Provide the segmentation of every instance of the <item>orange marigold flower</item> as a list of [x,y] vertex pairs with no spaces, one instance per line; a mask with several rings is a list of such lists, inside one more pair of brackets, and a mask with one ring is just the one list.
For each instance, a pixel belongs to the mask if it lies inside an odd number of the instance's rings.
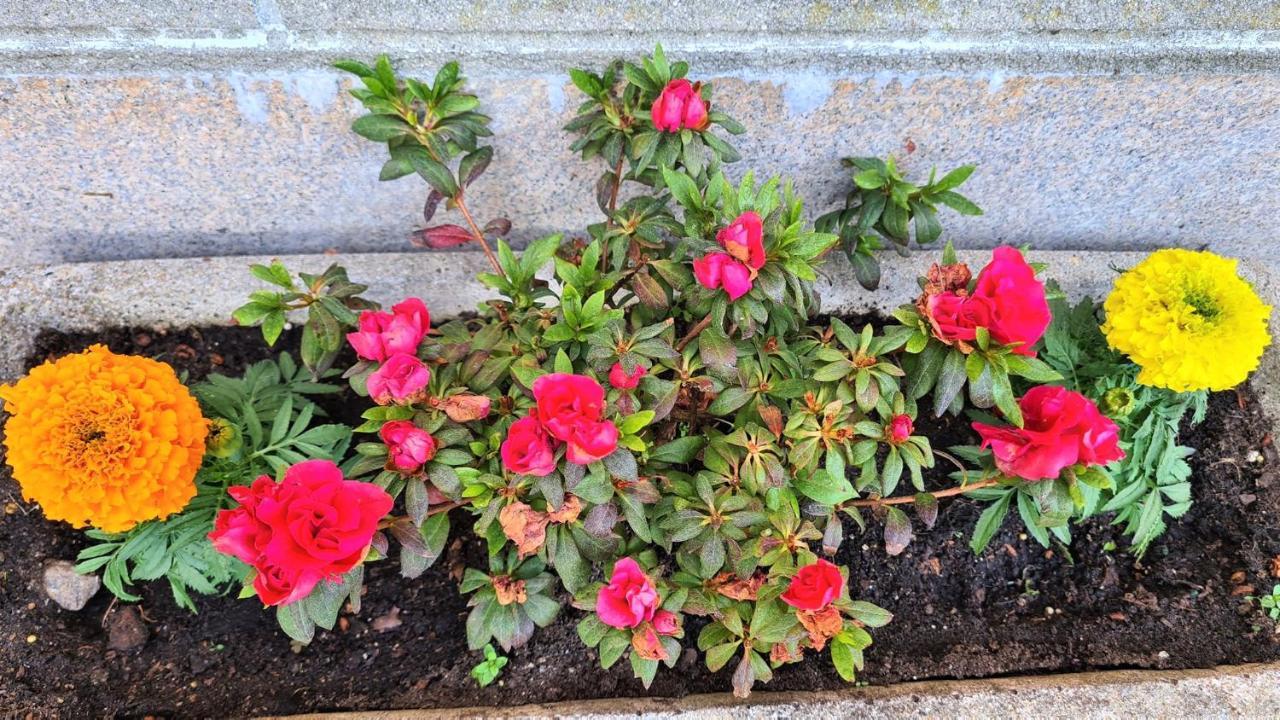
[[77,527],[88,525],[110,532],[124,532],[143,521],[164,517],[181,510],[196,492],[194,478],[204,455],[207,425],[198,404],[170,366],[147,358],[117,355],[99,344],[83,352],[40,365],[15,384],[0,386],[0,397],[11,416],[6,427],[7,458],[24,497],[39,504],[48,518],[66,521]]

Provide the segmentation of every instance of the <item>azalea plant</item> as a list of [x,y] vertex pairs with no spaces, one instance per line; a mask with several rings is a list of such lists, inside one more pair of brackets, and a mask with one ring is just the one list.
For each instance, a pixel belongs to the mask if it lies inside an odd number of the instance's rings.
[[[484,656],[476,680],[490,683],[505,663],[491,644],[510,652],[565,614],[606,669],[624,659],[644,685],[695,647],[713,672],[731,666],[733,691],[743,696],[783,665],[822,655],[850,682],[891,611],[856,596],[837,554],[847,534],[878,518],[887,555],[901,554],[920,525],[933,526],[941,501],[960,495],[986,504],[970,544],[982,553],[1013,508],[1038,542],[1071,544],[1070,522],[1105,512],[1126,525],[1138,553],[1190,504],[1188,450],[1175,442],[1185,414],[1202,415],[1206,391],[1243,383],[1269,341],[1266,308],[1227,260],[1205,253],[1164,250],[1123,275],[1102,307],[1087,299],[1072,308],[1022,248],[997,247],[976,275],[947,242],[913,303],[861,328],[822,314],[814,283],[834,248],[844,247],[867,286],[878,234],[899,246],[939,239],[938,204],[971,214],[978,208],[954,190],[973,173],[968,165],[917,187],[888,160],[855,159],[857,197],[811,226],[790,181],[727,170],[741,158],[726,137],[746,130],[715,107],[713,87],[658,49],[650,58],[570,74],[585,97],[569,125],[575,153],[604,164],[595,188],[602,219],[575,236],[545,236],[517,252],[505,241],[509,220],[474,221],[465,196],[489,165],[488,120],[452,62],[429,83],[397,76],[388,61],[339,63],[361,83],[352,93],[368,109],[352,130],[388,149],[382,179],[418,176],[427,182],[424,217],[430,226],[439,207],[458,212],[466,225],[434,225],[416,233],[416,243],[436,248],[475,243],[491,264],[477,279],[497,296],[465,318],[434,322],[424,298],[407,298],[384,310],[365,300],[340,266],[318,276],[294,275],[279,262],[252,268],[273,289],[256,291],[235,316],[275,343],[290,312],[305,312],[302,369],[284,360],[271,378],[213,379],[190,400],[173,377],[157,385],[191,432],[124,435],[60,486],[44,444],[80,452],[119,430],[120,398],[152,408],[128,382],[160,371],[140,360],[131,372],[97,371],[102,386],[69,387],[86,369],[65,358],[0,393],[14,417],[6,439],[18,482],[51,516],[121,534],[107,550],[88,550],[82,569],[129,568],[131,533],[193,527],[220,567],[157,543],[135,580],[169,574],[206,593],[234,586],[276,612],[282,629],[303,644],[333,624],[345,603],[358,608],[365,564],[395,558],[407,582],[427,571],[454,536],[479,545],[486,562],[463,571],[458,589],[468,597],[467,643]],[[329,390],[344,340],[355,360],[341,375],[366,405],[358,427],[328,426],[306,395]],[[939,449],[926,434],[942,416],[970,427],[975,444]],[[1214,367],[1184,359],[1208,338],[1232,345],[1232,358]],[[47,423],[38,404],[68,391],[82,394]],[[105,498],[76,482],[110,469]],[[156,499],[148,505],[119,502],[134,492]]]

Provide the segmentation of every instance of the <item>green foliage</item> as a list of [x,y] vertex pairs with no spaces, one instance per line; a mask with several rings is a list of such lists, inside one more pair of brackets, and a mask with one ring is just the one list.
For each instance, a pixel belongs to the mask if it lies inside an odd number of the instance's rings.
[[1280,621],[1280,584],[1275,584],[1269,595],[1257,596],[1247,596],[1247,600],[1257,602],[1262,610],[1266,611],[1267,615],[1273,620]]
[[510,660],[506,656],[499,656],[491,644],[486,644],[483,649],[485,659],[472,668],[470,674],[480,687],[486,687],[495,682]]
[[[1115,514],[1114,523],[1123,524],[1139,557],[1166,528],[1164,517],[1182,517],[1191,506],[1191,469],[1186,459],[1195,451],[1178,443],[1178,435],[1187,420],[1194,425],[1202,421],[1207,409],[1207,392],[1178,393],[1137,384],[1137,367],[1109,348],[1100,329],[1099,309],[1093,300],[1085,298],[1072,307],[1060,299],[1050,302],[1054,320],[1045,336],[1045,361],[1058,368],[1068,379],[1067,385],[1095,400],[1117,423],[1126,457],[1117,463],[1111,475],[1115,485],[1085,506],[1084,517],[1098,512]],[[1125,398],[1121,405],[1115,398]]]
[[256,291],[250,294],[249,302],[234,311],[233,318],[242,326],[261,326],[264,339],[273,346],[284,329],[290,312],[303,310],[307,312],[301,343],[301,359],[316,379],[331,367],[345,340],[346,331],[356,328],[359,311],[377,308],[375,304],[358,296],[368,287],[350,282],[344,268],[333,264],[320,275],[298,273],[299,284],[288,270],[276,259],[269,265],[252,265],[251,270],[254,277],[282,289]]
[[[276,616],[279,626],[291,639],[304,644],[310,643],[314,636],[316,628],[332,629],[344,604],[350,604],[354,613],[359,611],[364,569],[363,564],[359,564],[338,578],[322,580],[304,599],[276,607]],[[252,596],[252,588],[247,586],[241,598]]]
[[465,80],[456,61],[443,65],[430,83],[396,75],[386,55],[380,55],[372,67],[353,60],[338,61],[334,66],[356,76],[364,87],[351,88],[350,93],[364,104],[369,113],[353,121],[352,132],[372,141],[386,144],[389,156],[379,175],[379,180],[392,180],[416,173],[431,187],[423,208],[424,223],[431,224],[442,200],[462,211],[468,227],[451,224],[431,226],[415,233],[415,243],[426,247],[447,248],[477,239],[484,244],[484,233],[505,234],[511,225],[504,217],[491,220],[482,231],[476,227],[466,208],[464,198],[467,188],[486,172],[493,156],[493,147],[479,145],[480,139],[491,136],[490,118],[476,111],[480,103],[478,97],[463,90]]
[[315,381],[285,352],[274,361],[263,361],[251,366],[240,379],[216,375],[192,387],[206,417],[227,422],[243,440],[238,446],[221,458],[209,453],[196,477],[197,494],[181,512],[165,519],[143,523],[123,534],[90,530],[85,533],[94,543],[79,553],[77,571],[85,574],[101,570],[105,587],[122,600],[137,601],[141,598],[128,590],[136,582],[166,578],[178,606],[196,611],[191,592],[216,595],[245,573],[241,562],[215,551],[207,539],[218,511],[229,506],[228,487],[249,484],[261,474],[280,474],[289,464],[312,458],[341,459],[345,454],[352,431],[342,424],[318,424],[324,413],[307,396],[336,392],[336,386]]
[[[686,130],[676,133],[658,131],[651,123],[649,109],[669,82],[687,75],[689,66],[683,62],[669,62],[659,45],[652,56],[644,58],[637,64],[614,61],[600,74],[580,69],[569,70],[573,83],[587,98],[564,129],[579,136],[569,148],[586,160],[602,157],[607,166],[596,182],[596,201],[611,223],[626,225],[628,213],[615,208],[619,186],[629,180],[658,190],[665,186],[662,168],[679,169],[703,181],[718,171],[722,163],[736,162],[741,157],[725,138],[709,130]],[[746,129],[728,116],[712,108],[709,114],[710,123],[731,134],[741,134]],[[709,103],[712,93],[712,84],[702,81],[697,87],[702,98]]]
[[894,158],[855,157],[843,159],[844,164],[854,170],[854,186],[847,195],[843,208],[823,215],[815,223],[819,230],[837,234],[859,282],[869,290],[879,286],[881,271],[875,252],[885,246],[883,241],[889,241],[899,253],[907,253],[912,237],[919,246],[933,243],[942,236],[942,228],[937,216],[938,205],[944,205],[964,215],[981,215],[983,210],[955,190],[966,181],[975,169],[972,165],[961,166],[938,178],[935,169],[931,170],[928,182],[921,186],[907,181],[896,166]]
[[495,639],[505,652],[523,645],[532,637],[535,627],[545,627],[555,619],[560,607],[554,596],[554,576],[545,571],[546,564],[537,557],[521,560],[514,549],[492,557],[489,575],[471,568],[466,569],[460,588],[461,593],[473,595],[467,604],[472,608],[466,622],[468,648],[479,650]]
[[[1178,443],[1178,436],[1187,421],[1199,424],[1207,409],[1207,392],[1179,393],[1137,384],[1137,368],[1109,347],[1100,329],[1099,307],[1088,297],[1071,306],[1059,296],[1050,301],[1053,320],[1044,337],[1042,360],[1062,376],[1061,383],[1095,401],[1117,424],[1125,457],[1106,470],[1075,468],[1062,480],[1019,484],[975,492],[971,496],[992,503],[980,518],[971,546],[980,553],[1011,507],[1017,510],[1030,535],[1047,547],[1052,535],[1065,544],[1070,538],[1068,521],[1114,512],[1113,523],[1124,525],[1124,533],[1130,537],[1134,553],[1141,557],[1166,529],[1165,517],[1179,518],[1191,508],[1191,468],[1187,461],[1193,450]],[[975,462],[983,461],[971,448],[964,453]],[[987,459],[986,473],[997,474]]]

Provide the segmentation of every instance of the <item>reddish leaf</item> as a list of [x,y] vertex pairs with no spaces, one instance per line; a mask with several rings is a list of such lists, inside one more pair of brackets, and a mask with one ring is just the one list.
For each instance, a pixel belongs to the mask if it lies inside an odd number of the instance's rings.
[[920,518],[927,528],[933,528],[938,516],[938,502],[935,496],[929,493],[919,493],[915,496],[914,503],[915,507]]
[[887,555],[894,556],[901,554],[913,538],[911,523],[906,514],[895,507],[889,507],[885,518],[884,541]]
[[665,290],[653,277],[646,272],[640,272],[632,277],[632,288],[640,302],[653,309],[662,309],[667,307],[668,299]]
[[411,240],[414,245],[434,249],[445,249],[459,246],[471,241],[473,237],[467,229],[453,224],[446,224],[420,230],[414,233]]
[[511,231],[512,225],[511,221],[504,217],[499,217],[491,220],[483,227],[486,234],[501,236],[505,236]]
[[782,413],[778,407],[761,402],[757,406],[757,410],[762,419],[771,433],[776,437],[781,437],[784,427]]
[[618,519],[618,510],[611,502],[603,505],[595,506],[588,514],[584,522],[584,529],[591,536],[601,540],[614,537],[613,528]]
[[438,191],[432,189],[427,198],[424,205],[424,222],[428,224],[430,223],[443,197]]

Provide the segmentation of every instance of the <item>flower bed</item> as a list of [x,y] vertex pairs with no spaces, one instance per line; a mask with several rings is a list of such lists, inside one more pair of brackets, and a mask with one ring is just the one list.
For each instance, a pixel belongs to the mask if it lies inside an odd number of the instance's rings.
[[[1019,608],[1049,594],[1032,567],[1104,568],[1101,585],[1118,583],[1118,551],[1139,577],[1155,543],[1193,509],[1192,446],[1181,435],[1205,420],[1211,391],[1242,384],[1269,342],[1267,308],[1226,258],[1180,250],[1158,251],[1122,275],[1101,309],[1090,299],[1071,306],[1020,249],[998,247],[980,269],[959,261],[948,242],[914,300],[873,323],[819,317],[814,282],[827,254],[840,246],[867,289],[880,283],[879,247],[931,244],[941,235],[938,207],[981,212],[956,191],[973,167],[911,183],[891,159],[856,158],[849,200],[809,228],[790,185],[746,175],[734,186],[721,170],[739,156],[718,132],[743,129],[708,103],[710,91],[659,52],[640,63],[572,75],[587,98],[569,129],[580,136],[573,149],[608,162],[596,188],[604,219],[579,240],[551,235],[516,254],[500,238],[511,223],[500,217],[480,226],[466,207],[467,188],[488,168],[487,121],[451,63],[429,84],[395,77],[388,63],[340,63],[365,85],[353,92],[370,110],[352,129],[389,149],[383,179],[419,174],[430,186],[423,216],[456,209],[464,223],[428,226],[415,239],[430,248],[476,242],[491,265],[478,279],[498,294],[475,318],[433,323],[427,302],[410,297],[380,311],[341,267],[296,276],[278,262],[252,267],[263,284],[234,315],[275,345],[294,311],[305,311],[295,359],[287,354],[182,388],[164,365],[97,348],[53,360],[0,392],[12,417],[6,442],[15,481],[51,515],[91,529],[77,566],[128,602],[145,581],[165,579],[174,603],[189,610],[231,588],[269,608],[297,649],[350,630],[379,568],[395,567],[410,588],[443,560],[469,607],[463,627],[439,627],[440,642],[466,642],[480,688],[496,682],[542,628],[575,627],[579,657],[629,669],[644,689],[683,665],[675,692],[688,692],[690,663],[725,672],[740,697],[777,675],[813,673],[817,658],[847,682],[863,673],[874,635],[891,623],[914,576],[959,574],[993,558],[1040,555],[1013,586]],[[958,597],[937,596],[922,608],[931,626],[962,627]],[[1228,577],[1233,593],[1267,607],[1275,598],[1247,584],[1272,555]],[[978,575],[966,596],[978,607],[1010,591]],[[1058,603],[1042,606],[1047,622],[1081,599],[1071,576]],[[1203,548],[1168,547],[1171,575]],[[1123,600],[1159,606],[1160,598],[1139,583]],[[403,621],[390,610],[370,627],[391,632]],[[981,508],[962,531],[950,524],[975,501]],[[1232,516],[1217,531],[1251,534]],[[1014,522],[1019,541],[993,546]],[[577,672],[587,694],[598,672]],[[195,422],[193,395],[208,423]]]
[[[3,705],[31,712],[221,715],[281,714],[324,710],[505,705],[605,697],[672,697],[724,690],[728,672],[713,674],[689,657],[645,691],[621,664],[603,672],[581,648],[573,617],[563,616],[510,657],[499,684],[480,689],[468,673],[480,658],[465,645],[466,599],[449,573],[457,564],[483,561],[483,545],[461,543],[416,581],[404,584],[394,563],[371,563],[361,610],[296,654],[270,614],[231,596],[200,598],[198,615],[178,607],[163,582],[139,587],[150,636],[140,648],[114,651],[108,647],[120,605],[103,591],[82,611],[68,614],[43,596],[41,574],[46,560],[72,557],[87,545],[83,533],[47,521],[26,505],[0,520],[0,571],[6,579],[4,660],[20,670],[0,687]],[[1262,613],[1235,594],[1243,584],[1265,584],[1272,556],[1279,554],[1280,490],[1274,456],[1265,466],[1247,462],[1251,449],[1261,448],[1272,427],[1247,391],[1242,411],[1233,392],[1214,395],[1207,420],[1184,439],[1202,450],[1192,460],[1196,504],[1184,520],[1172,526],[1141,562],[1121,551],[1050,556],[1013,523],[999,531],[985,555],[975,559],[965,541],[982,508],[965,497],[942,504],[935,528],[921,531],[902,556],[889,559],[875,539],[883,526],[872,519],[867,542],[847,543],[835,561],[850,566],[854,583],[869,601],[895,609],[895,620],[877,633],[876,654],[860,678],[877,685],[927,678],[1005,676],[1115,667],[1159,668],[1202,667],[1280,659],[1280,649]],[[117,352],[154,356],[201,380],[210,371],[234,374],[270,353],[254,332],[230,327],[162,334],[140,329],[42,336],[34,363],[104,342]],[[782,668],[768,690],[831,690],[846,685],[828,664],[802,663]],[[1099,548],[1125,542],[1120,530],[1100,517],[1077,531],[1078,541]],[[5,473],[0,482],[4,497],[17,497],[17,486]],[[343,412],[352,395],[324,401],[335,412]],[[282,340],[282,349],[296,350],[296,331]],[[947,425],[926,430],[930,436],[949,436]],[[1248,576],[1241,585],[1232,581],[1239,570]]]

